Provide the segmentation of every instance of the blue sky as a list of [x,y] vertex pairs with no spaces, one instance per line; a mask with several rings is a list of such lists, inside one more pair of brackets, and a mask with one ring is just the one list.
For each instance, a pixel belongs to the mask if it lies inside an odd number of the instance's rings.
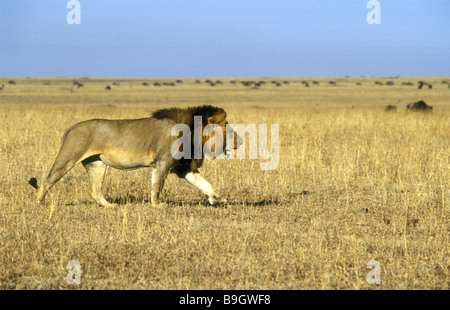
[[381,0],[381,24],[369,25],[366,20],[368,0],[225,0],[79,0],[81,24],[69,25],[65,19],[70,10],[66,8],[67,0],[1,0],[0,5],[0,76],[139,77],[196,77],[345,76],[450,75],[450,0]]

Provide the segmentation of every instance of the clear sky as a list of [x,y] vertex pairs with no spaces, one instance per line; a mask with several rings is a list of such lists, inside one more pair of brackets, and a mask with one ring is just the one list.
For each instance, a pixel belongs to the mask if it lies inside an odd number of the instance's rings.
[[366,17],[371,10],[366,7],[368,0],[138,0],[79,0],[81,24],[68,24],[66,17],[71,10],[66,7],[68,0],[0,0],[0,76],[137,77],[219,77],[362,76],[450,75],[450,0],[379,0],[381,24],[368,24]]

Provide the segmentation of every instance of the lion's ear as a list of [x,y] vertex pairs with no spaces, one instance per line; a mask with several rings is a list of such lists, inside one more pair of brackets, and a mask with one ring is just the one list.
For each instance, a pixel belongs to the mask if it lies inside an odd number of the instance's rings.
[[216,118],[212,116],[213,117],[209,117],[208,120],[208,124],[212,124],[217,122]]

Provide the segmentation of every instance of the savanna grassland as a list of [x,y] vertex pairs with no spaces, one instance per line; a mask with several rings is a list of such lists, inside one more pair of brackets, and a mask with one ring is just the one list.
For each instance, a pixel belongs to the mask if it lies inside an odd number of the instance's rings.
[[[79,78],[84,87],[77,87],[70,78],[0,78],[0,123],[0,289],[382,289],[448,289],[450,266],[450,87],[441,81],[450,81],[450,77],[397,77],[393,78],[304,78],[210,79],[222,81],[211,86],[202,79],[189,78],[180,79],[115,79]],[[57,153],[64,130],[76,122],[94,118],[139,118],[148,116],[156,109],[166,107],[185,107],[204,104],[216,105],[226,109],[231,124],[279,124],[279,164],[276,170],[260,170],[261,159],[208,160],[201,169],[202,173],[229,202],[226,206],[214,207],[207,205],[207,199],[185,181],[169,174],[161,196],[164,207],[152,207],[150,201],[151,170],[147,169],[128,171],[108,169],[105,184],[106,198],[118,205],[110,208],[98,207],[88,194],[88,178],[82,165],[77,165],[50,190],[44,205],[35,204],[35,190],[27,184],[30,177],[37,177],[40,182],[48,172]],[[75,259],[81,263],[81,285],[67,284],[67,263]],[[366,266],[371,259],[380,262],[381,285],[371,285],[365,280],[369,270]],[[434,107],[432,113],[406,112],[406,103],[422,100]],[[266,81],[262,86],[243,86],[240,81]],[[433,88],[417,89],[419,79],[431,83]],[[384,112],[387,104],[397,105],[397,112]],[[375,81],[392,81],[394,85],[375,85]],[[154,82],[175,84],[154,86]],[[401,85],[412,81],[413,86]]]

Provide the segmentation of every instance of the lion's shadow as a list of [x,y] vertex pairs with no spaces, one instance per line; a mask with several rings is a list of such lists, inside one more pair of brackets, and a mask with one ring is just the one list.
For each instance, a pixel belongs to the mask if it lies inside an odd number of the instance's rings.
[[[277,198],[266,198],[259,200],[255,201],[243,200],[244,201],[237,200],[229,201],[225,204],[211,205],[206,198],[204,199],[196,199],[188,201],[183,200],[178,200],[162,199],[161,202],[166,204],[171,207],[180,207],[188,205],[197,206],[199,205],[207,207],[221,207],[225,208],[228,206],[237,206],[241,205],[259,207],[257,206],[278,205],[282,202]],[[135,204],[151,204],[150,197],[139,197],[132,195],[128,195],[125,196],[118,197],[106,199],[111,202],[118,205]]]
[[[311,195],[311,192],[304,190],[297,192],[291,192],[285,195],[284,199],[280,199],[279,197],[267,197],[256,201],[250,200],[228,199],[227,204],[210,205],[206,196],[201,198],[189,200],[190,201],[175,199],[177,200],[169,199],[161,199],[161,202],[169,206],[174,207],[180,207],[188,205],[192,206],[196,206],[200,205],[210,207],[218,207],[237,206],[241,205],[259,207],[259,206],[278,205],[284,203],[288,200],[297,198],[301,196]],[[150,197],[146,196],[141,196],[128,195],[124,196],[106,199],[109,201],[118,205],[135,204],[151,204]]]

